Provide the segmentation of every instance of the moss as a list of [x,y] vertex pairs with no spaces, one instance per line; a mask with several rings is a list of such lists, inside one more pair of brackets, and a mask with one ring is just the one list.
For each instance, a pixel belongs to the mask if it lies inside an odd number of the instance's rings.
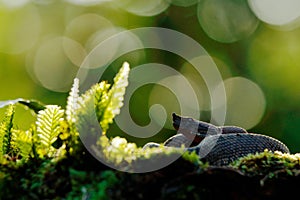
[[[200,160],[198,155],[194,152],[185,152],[183,148],[166,148],[162,145],[158,147],[154,148],[148,148],[144,149],[138,146],[134,143],[129,143],[125,138],[117,137],[110,139],[104,135],[100,137],[96,147],[94,145],[94,151],[97,152],[97,156],[103,160],[104,160],[114,167],[123,171],[130,171],[134,172],[139,171],[149,171],[152,166],[156,166],[163,161],[165,162],[168,160],[170,161],[175,160],[181,157],[186,161],[198,167],[204,165]],[[150,167],[149,169],[143,169],[139,167],[146,167]]]
[[109,191],[114,185],[118,183],[118,180],[116,176],[114,171],[110,170],[106,170],[102,172],[98,173],[94,172],[79,171],[71,168],[70,170],[70,174],[72,187],[72,191],[68,193],[66,199],[77,199],[104,200],[109,199],[109,195],[107,195],[111,192]]
[[206,162],[205,163],[201,161],[198,154],[195,151],[191,152],[187,151],[183,153],[182,158],[185,160],[189,161],[189,162],[194,164],[196,166],[201,167],[199,168],[204,169],[208,168],[209,164],[210,163]]
[[264,152],[260,153],[253,154],[249,154],[249,155],[241,158],[231,164],[231,166],[242,171],[243,172],[249,175],[264,175],[270,172],[273,172],[279,170],[284,170],[288,173],[290,173],[290,170],[299,169],[300,169],[300,154],[294,154],[282,153],[277,151],[273,153],[273,152],[266,150]]
[[[60,160],[55,161],[48,159],[34,160],[30,160],[24,165],[1,165],[0,184],[3,197],[29,199],[50,199],[138,199],[209,199],[222,196],[230,198],[233,196],[243,197],[243,199],[250,199],[256,197],[268,197],[270,190],[272,194],[277,195],[276,190],[283,188],[280,184],[285,183],[284,191],[288,189],[293,185],[300,182],[297,178],[300,170],[299,160],[300,158],[299,154],[283,154],[279,152],[273,153],[269,151],[248,156],[241,158],[230,165],[231,166],[221,167],[209,166],[208,163],[203,163],[195,152],[183,152],[182,149],[166,148],[161,147],[144,150],[120,137],[110,139],[105,136],[97,144],[107,147],[105,156],[112,156],[110,161],[137,170],[134,166],[144,166],[143,163],[152,164],[173,156],[180,156],[174,162],[164,168],[151,172],[140,174],[123,173],[118,171],[99,166],[89,170],[87,166],[92,162],[91,158],[87,159],[83,164],[82,168],[78,170],[78,163],[72,161],[74,157],[65,157]],[[283,176],[295,182],[282,182]],[[77,160],[81,160],[82,154],[75,155]],[[11,193],[12,188],[19,193]],[[276,181],[279,181],[280,185],[278,186]],[[132,157],[129,160],[126,156]]]

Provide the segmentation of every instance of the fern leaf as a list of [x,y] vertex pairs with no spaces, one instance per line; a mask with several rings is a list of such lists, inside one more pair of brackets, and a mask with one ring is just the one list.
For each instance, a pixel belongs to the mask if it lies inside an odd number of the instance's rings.
[[64,111],[61,107],[54,105],[48,105],[45,110],[40,110],[37,116],[36,128],[37,126],[37,136],[39,144],[37,147],[38,154],[43,157],[45,155],[51,156],[54,155],[56,150],[52,145],[57,139],[58,136],[60,132],[60,124],[63,119]]
[[109,94],[110,84],[109,84],[104,81],[102,81],[102,82],[92,87],[92,91],[94,98],[95,109],[97,116],[97,118],[99,122],[102,121],[104,114],[105,110],[107,107],[109,103]]
[[101,130],[99,126],[99,121],[102,119],[104,111],[108,104],[108,92],[111,85],[103,81],[95,85],[94,85],[81,96],[78,101],[78,105],[77,116],[78,120],[77,127],[78,131],[81,133],[81,137],[88,138],[95,141],[97,140],[101,133]]
[[128,85],[129,63],[124,63],[119,72],[114,79],[114,84],[111,88],[111,85],[104,81],[101,82],[93,86],[81,96],[78,100],[78,105],[77,114],[78,122],[77,127],[82,137],[84,133],[84,135],[92,140],[95,138],[100,136],[101,132],[99,128],[99,122],[102,129],[102,133],[105,134],[108,129],[109,124],[113,122],[113,118],[119,113],[121,108],[123,104],[123,95],[124,97],[126,86]]
[[123,102],[126,88],[128,84],[128,80],[129,70],[130,72],[129,63],[125,62],[118,73],[115,77],[114,80],[114,84],[110,90],[107,96],[108,96],[108,103],[105,110],[104,111],[103,116],[100,122],[101,127],[104,133],[108,130],[109,124],[111,124],[112,123],[115,116],[120,113],[120,108],[123,106]]
[[76,116],[76,112],[78,108],[79,92],[79,79],[75,77],[73,85],[69,94],[69,96],[67,100],[66,113],[66,118],[69,124],[71,125],[75,123],[76,123],[77,119]]
[[5,116],[3,120],[0,124],[0,155],[3,156],[3,155],[8,153],[10,150],[11,135],[12,135],[11,131],[13,124],[13,119],[15,111],[15,106],[11,104],[12,105],[9,105],[6,111]]
[[12,139],[11,144],[13,148],[19,152],[20,152],[21,156],[26,159],[29,158],[30,155],[32,151],[32,133],[29,129],[28,131],[18,130],[13,129],[12,132]]
[[95,100],[94,91],[91,87],[90,91],[89,89],[85,94],[80,97],[79,104],[79,109],[77,110],[78,122],[76,125],[77,130],[80,134],[81,138],[84,138],[84,140],[96,141],[99,136],[100,136],[101,132],[97,118],[97,116],[95,110]]
[[78,120],[79,122],[78,109],[80,108],[79,103],[80,99],[81,99],[79,95],[79,79],[75,78],[70,92],[67,100],[67,104],[65,113],[66,117],[66,121],[60,125],[62,129],[61,132],[60,139],[63,138],[65,145],[66,143],[66,148],[68,152],[69,153],[74,150],[73,146],[75,146],[78,142],[79,138],[77,137],[79,136],[78,129]]

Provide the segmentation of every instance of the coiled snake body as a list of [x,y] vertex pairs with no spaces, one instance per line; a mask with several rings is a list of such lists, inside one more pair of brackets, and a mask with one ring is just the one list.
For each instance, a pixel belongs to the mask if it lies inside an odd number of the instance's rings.
[[[259,134],[249,133],[244,129],[236,126],[215,126],[211,124],[193,119],[194,118],[182,117],[173,113],[173,125],[178,134],[171,137],[164,142],[164,146],[169,147],[180,147],[184,145],[188,151],[196,151],[200,158],[208,162],[212,165],[227,165],[233,161],[241,157],[259,152],[262,152],[266,149],[273,152],[276,151],[280,151],[283,153],[289,153],[287,146],[278,140],[268,136]],[[147,143],[143,148],[159,146],[155,143]]]

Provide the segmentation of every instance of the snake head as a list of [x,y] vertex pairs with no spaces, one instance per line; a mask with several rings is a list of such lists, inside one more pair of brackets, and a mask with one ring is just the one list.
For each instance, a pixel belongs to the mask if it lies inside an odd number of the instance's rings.
[[201,141],[202,139],[208,135],[222,134],[222,129],[218,127],[208,123],[201,121],[196,120],[192,118],[186,117],[182,117],[174,113],[172,114],[173,120],[173,126],[178,132],[183,134],[188,138],[191,140],[197,140]]
[[203,138],[209,135],[223,134],[234,133],[246,133],[248,132],[244,129],[240,127],[234,126],[216,126],[212,124],[205,122],[196,120],[192,118],[179,116],[174,113],[172,114],[173,118],[173,127],[178,131],[186,136],[191,135]]

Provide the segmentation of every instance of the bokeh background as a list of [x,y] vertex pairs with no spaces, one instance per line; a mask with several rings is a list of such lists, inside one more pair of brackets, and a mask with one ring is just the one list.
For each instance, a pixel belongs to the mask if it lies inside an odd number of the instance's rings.
[[[292,152],[300,152],[300,19],[300,2],[295,0],[190,0],[66,0],[0,0],[0,101],[17,98],[36,99],[47,104],[57,104],[64,107],[69,90],[83,60],[95,46],[109,37],[124,30],[128,30],[140,27],[164,27],[186,34],[202,45],[216,64],[224,80],[227,97],[227,107],[226,124],[241,126],[251,131],[270,135],[286,143]],[[201,115],[200,120],[210,121],[210,97],[202,77],[196,73],[191,65],[184,59],[171,53],[158,50],[145,49],[131,52],[115,60],[101,78],[111,82],[123,61],[128,61],[133,67],[146,63],[161,63],[172,67],[188,78],[198,97]],[[154,104],[163,104],[168,115],[181,110],[175,96],[168,89],[158,85],[148,84],[136,91],[130,101],[131,116],[137,124],[143,126],[149,123],[149,107]],[[169,116],[163,129],[154,137],[141,140],[129,136],[121,131],[115,123],[107,134],[122,136],[141,145],[149,141],[161,142],[174,133]],[[144,46],[136,35],[129,34],[121,41],[116,41],[116,44],[108,47],[106,52],[98,52],[106,56],[112,56],[118,49],[134,45]],[[27,129],[35,119],[33,114],[18,106],[15,120],[18,127]],[[207,58],[203,57],[203,64],[208,63]],[[184,94],[184,88],[177,85]],[[2,117],[5,109],[0,109]],[[160,116],[155,116],[159,124]]]

